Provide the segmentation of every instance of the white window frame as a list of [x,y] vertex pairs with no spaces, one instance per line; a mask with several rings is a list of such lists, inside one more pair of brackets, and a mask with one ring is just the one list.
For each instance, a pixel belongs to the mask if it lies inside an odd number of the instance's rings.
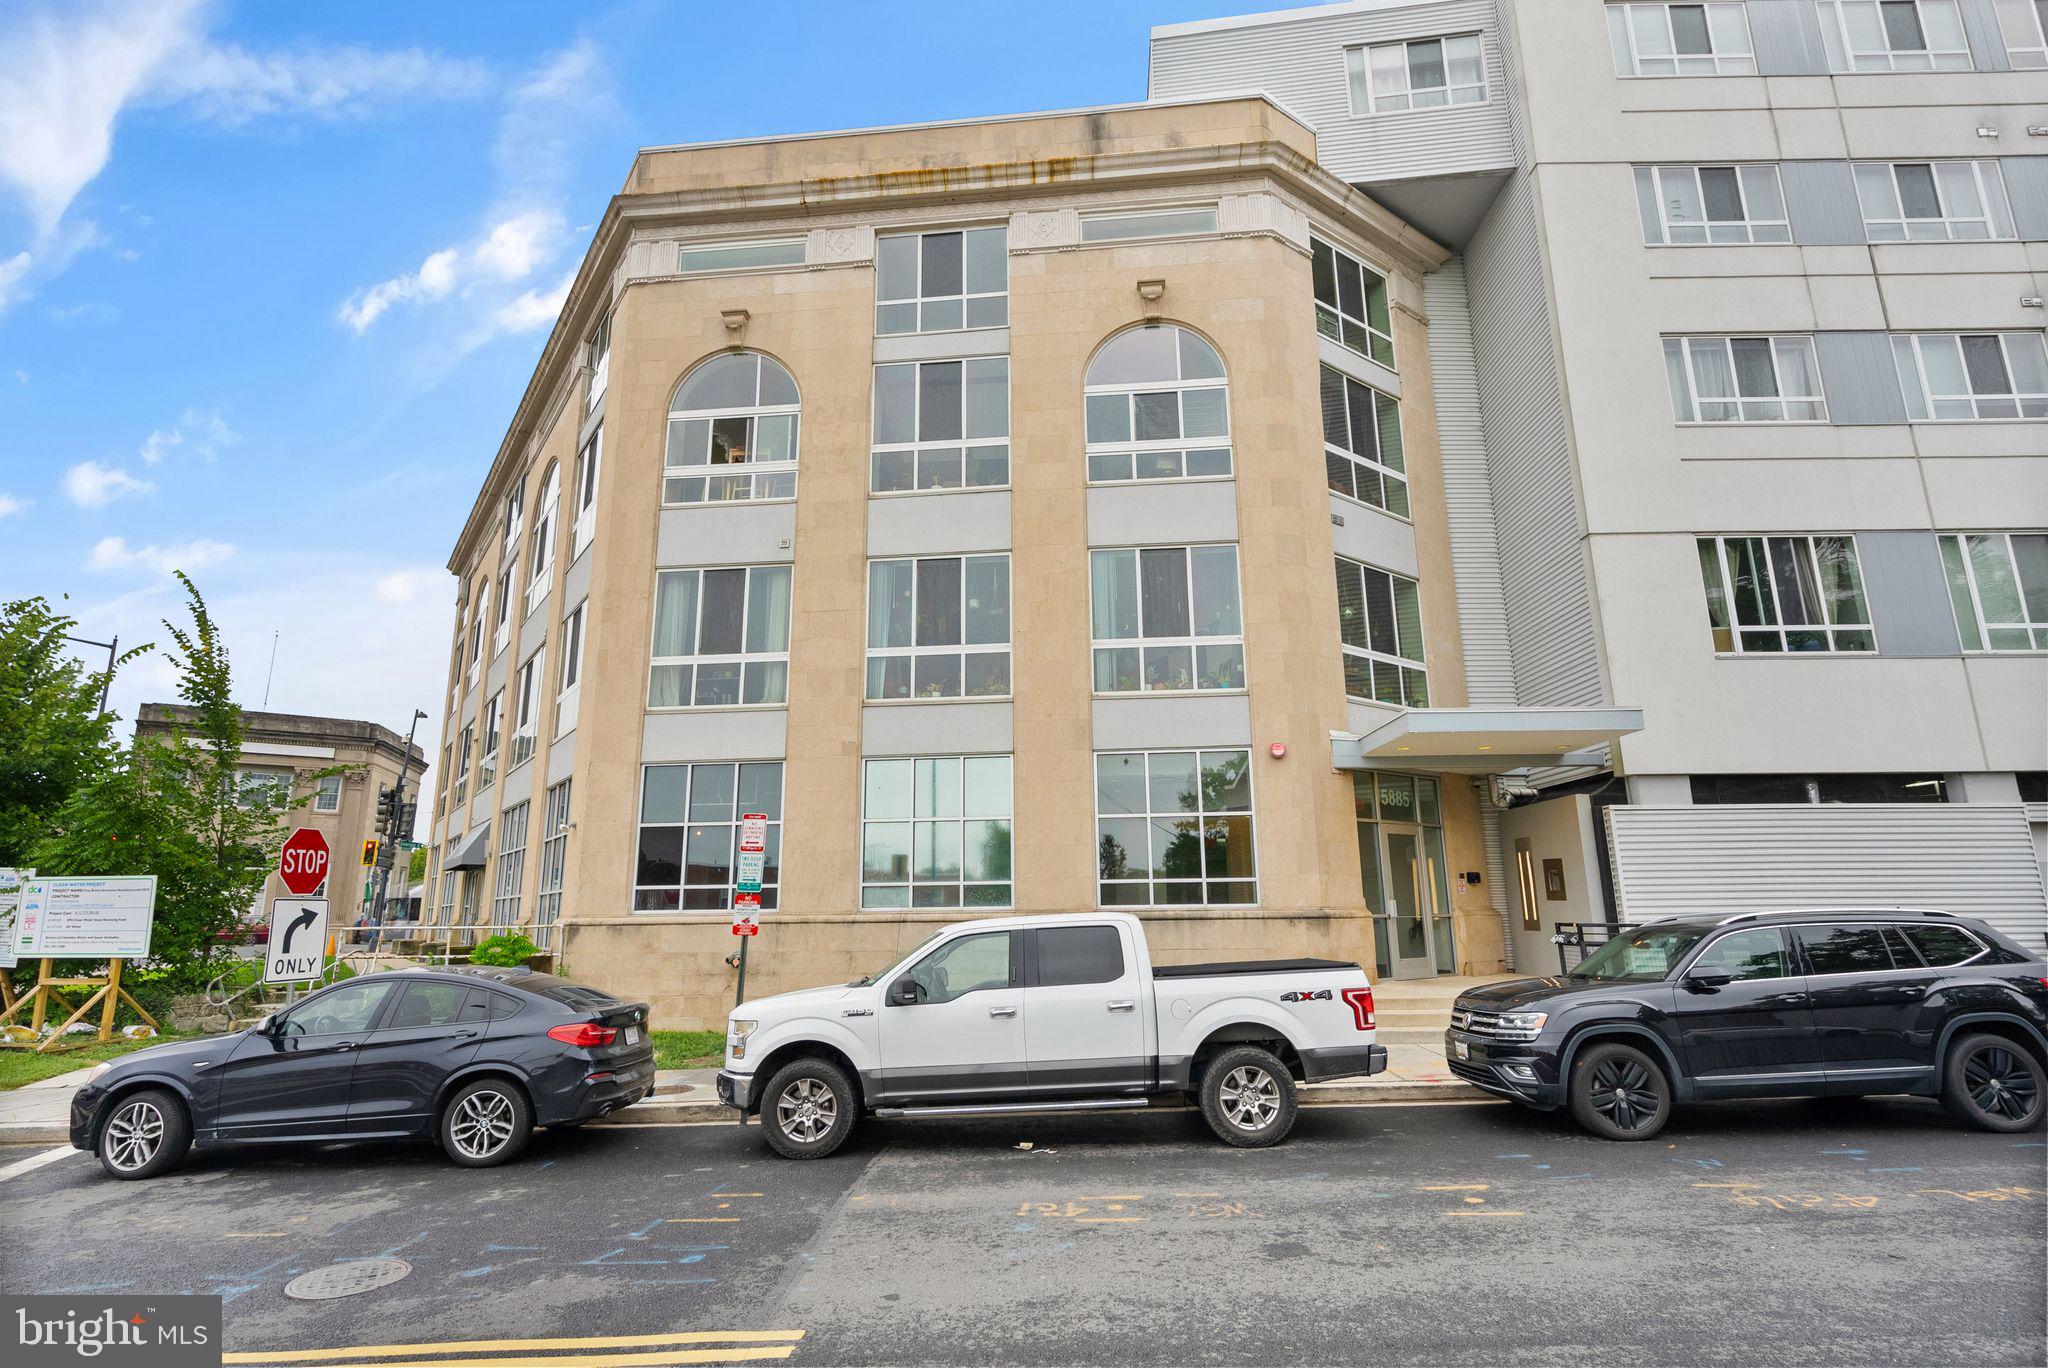
[[[641,781],[636,796],[632,852],[634,882],[631,911],[634,916],[722,916],[730,914],[738,873],[736,828],[744,813],[738,800],[741,766],[767,764],[778,768],[778,796],[775,812],[768,817],[769,846],[774,854],[772,882],[764,876],[761,897],[762,912],[772,912],[779,906],[783,852],[781,838],[787,799],[787,762],[780,758],[648,763],[640,766]],[[715,885],[688,882],[688,832],[692,827],[724,826],[732,833],[731,876],[725,883],[717,906],[694,908],[683,905],[690,890],[711,890]],[[679,882],[674,885],[643,885],[637,880],[642,834],[650,827],[681,827],[685,834],[679,865]],[[728,818],[691,821],[689,814],[698,768],[727,767],[733,769],[734,791],[733,811]],[[648,823],[645,811],[648,770],[680,767],[687,771],[682,821]],[[638,906],[643,891],[664,892],[673,887],[679,904],[674,908],[642,908]]]
[[[892,911],[934,909],[1001,910],[1015,907],[1015,831],[1014,756],[1002,754],[864,758],[862,767],[861,862],[860,906],[862,911]],[[1004,879],[968,878],[968,824],[1001,823],[1009,835],[1009,872]],[[969,763],[987,764],[996,761],[1004,762],[1006,795],[1001,812],[967,812],[965,770]],[[923,879],[918,876],[918,827],[950,828],[959,863],[952,878]],[[909,766],[912,804],[905,816],[875,815],[871,807],[875,766]],[[904,879],[871,877],[869,853],[878,831],[900,828],[907,837],[908,861]],[[929,773],[935,776],[940,766],[951,766],[954,788],[960,797],[959,810],[949,815],[923,812],[930,793],[920,793],[919,782]],[[970,901],[970,890],[1001,890],[1001,899]],[[941,890],[936,898],[919,899],[922,889]],[[930,848],[935,852],[941,840],[933,831]]]
[[[1010,487],[1010,432],[1011,424],[1009,359],[1006,355],[887,363],[876,365],[871,406],[869,493],[878,498],[967,490],[1006,489]],[[930,368],[950,365],[961,367],[959,437],[924,437],[925,379]],[[987,372],[1000,369],[1003,397],[1001,433],[968,434],[969,388],[971,372]],[[911,372],[911,441],[880,441],[884,372]],[[880,489],[878,475],[884,457],[907,454],[912,465],[910,487]],[[1002,454],[1002,478],[997,481],[972,481],[967,478],[978,454],[986,461],[994,451]],[[925,483],[927,467],[941,471],[947,452],[959,457],[956,483]]]
[[[865,653],[864,700],[871,704],[912,704],[929,702],[998,701],[1013,697],[1012,651],[1014,586],[1011,576],[1011,555],[1008,551],[951,555],[877,557],[868,561],[865,630],[869,642]],[[960,600],[958,610],[961,642],[919,645],[915,641],[922,594],[920,568],[924,563],[959,561]],[[968,566],[973,562],[1002,562],[1007,595],[1002,614],[1007,628],[1003,642],[967,643]],[[909,619],[912,643],[904,646],[873,645],[877,572],[884,567],[909,565],[912,591]],[[921,693],[916,682],[917,667],[924,659],[957,659],[958,693]],[[1000,692],[969,692],[967,682],[971,658],[990,659],[1001,657],[1006,685]],[[893,660],[909,660],[911,672],[910,693],[890,696],[876,690],[876,667]]]
[[487,577],[479,577],[473,603],[468,645],[469,657],[464,679],[465,692],[476,687],[482,667],[486,620],[492,581]]
[[[744,351],[737,354],[755,359],[754,403],[714,409],[680,409],[676,407],[693,376],[717,358],[694,365],[669,398],[668,421],[662,432],[661,505],[665,508],[694,508],[734,503],[786,503],[796,497],[797,463],[803,454],[803,393],[782,363],[760,352]],[[748,443],[759,443],[762,418],[791,418],[788,460],[758,461],[753,458],[758,446],[749,446],[746,461],[719,465],[709,464],[712,437],[720,419],[747,419]],[[685,426],[684,442],[688,440],[687,425],[694,422],[705,423],[705,463],[670,462],[677,446],[676,426]],[[796,402],[786,404],[761,404],[761,376],[769,365],[781,370],[797,393]],[[695,479],[705,484],[698,498],[690,498],[688,485]],[[722,482],[727,496],[711,497],[713,482]],[[745,494],[731,494],[740,479],[747,482]]]
[[[1094,784],[1097,825],[1095,873],[1098,905],[1111,910],[1165,907],[1258,906],[1259,898],[1256,774],[1249,749],[1239,747],[1223,746],[1196,750],[1164,748],[1151,751],[1096,751],[1090,775]],[[1146,853],[1147,876],[1142,879],[1110,879],[1103,876],[1100,859],[1105,820],[1140,819],[1149,827],[1162,820],[1182,822],[1191,816],[1199,824],[1214,819],[1244,818],[1252,861],[1252,874],[1246,879],[1210,878],[1205,871],[1190,878],[1162,878],[1151,868],[1154,863],[1149,847]],[[1153,757],[1192,755],[1196,758],[1197,811],[1191,814],[1183,809],[1153,811],[1150,772]],[[1132,756],[1144,756],[1146,804],[1143,811],[1103,812],[1102,803],[1101,761]],[[1200,780],[1203,756],[1244,757],[1247,798],[1244,808],[1221,808],[1212,813],[1206,809]],[[1197,902],[1158,902],[1159,885],[1198,883],[1204,896]],[[1207,897],[1210,884],[1250,883],[1252,895],[1248,901],[1214,902]],[[1142,902],[1113,901],[1102,896],[1105,886],[1143,886],[1147,897]]]
[[[1785,245],[1794,241],[1778,165],[1774,163],[1638,165],[1633,170],[1646,245],[1679,247],[1741,245]],[[1704,172],[1730,172],[1744,213],[1741,219],[1715,219],[1708,217]],[[1671,182],[1676,178],[1688,182],[1692,201],[1700,206],[1701,216],[1697,221],[1673,217],[1674,194]],[[1755,216],[1758,201],[1768,177],[1768,193],[1776,196],[1779,211],[1776,217]]]
[[518,561],[515,554],[501,569],[495,593],[496,615],[492,636],[491,658],[495,660],[508,647],[511,637],[512,623],[511,604],[517,589]]
[[563,652],[557,692],[558,698],[576,690],[580,683],[583,642],[588,604],[587,599],[579,603],[563,617]]
[[538,723],[545,667],[545,643],[534,651],[521,665],[516,678],[514,693],[514,731],[511,739],[508,769],[515,769],[532,758],[537,748]]
[[[1853,167],[1860,210],[1867,240],[1873,243],[2012,240],[2017,234],[1998,159],[1858,162]],[[1926,167],[1940,210],[1935,217],[1909,217],[1904,212],[1905,196],[1898,181],[1901,168]],[[1952,212],[1950,188],[1945,179],[1957,168],[1966,168],[1982,213],[1967,215]],[[1873,206],[1866,181],[1880,176],[1897,214],[1873,214]],[[1896,227],[1896,236],[1877,234]]]
[[[1479,31],[1421,37],[1347,48],[1345,54],[1352,117],[1381,114],[1475,107],[1489,102],[1484,41]],[[1416,49],[1438,44],[1444,84],[1418,88],[1414,85]],[[1469,43],[1480,67],[1478,81],[1451,83],[1452,43]],[[1401,91],[1377,89],[1375,55],[1400,50],[1399,71],[1404,80]],[[1441,93],[1443,99],[1419,103],[1418,94]]]
[[576,513],[573,521],[571,563],[581,557],[593,540],[596,514],[595,500],[601,473],[603,426],[601,422],[579,450],[576,479]]
[[[1668,387],[1684,384],[1683,396],[1673,387],[1671,397],[1673,420],[1679,426],[1773,425],[1780,426],[1827,424],[1829,412],[1811,334],[1760,335],[1702,335],[1666,336],[1662,341]],[[1740,395],[1741,378],[1734,361],[1734,343],[1769,342],[1774,392],[1769,395]],[[1713,349],[1716,343],[1736,394],[1701,397],[1696,352]],[[1804,348],[1814,391],[1809,394],[1787,394],[1785,354]],[[1701,415],[1708,405],[1726,405],[1734,411],[1727,416],[1707,417]],[[1816,406],[1809,415],[1796,417],[1787,416],[1793,404]],[[1770,408],[1778,409],[1777,417],[1770,414]]]
[[[648,710],[657,712],[712,711],[753,708],[781,708],[786,706],[790,653],[787,638],[779,651],[651,656],[646,696]],[[694,644],[701,640],[705,604],[704,575],[735,571],[743,572],[745,585],[740,616],[743,647],[758,584],[768,571],[783,571],[793,604],[793,568],[787,562],[767,564],[710,566],[667,569],[657,572],[649,643],[656,640],[661,602],[660,580],[670,576],[697,576],[689,640]],[[665,667],[689,667],[691,685],[684,696],[694,700],[699,667],[737,665],[740,673],[733,703],[656,704],[653,700],[655,672]],[[747,666],[778,664],[782,666],[782,700],[745,702]],[[787,624],[791,610],[785,607],[783,618]]]
[[559,530],[560,476],[559,463],[551,463],[543,480],[541,495],[529,543],[530,578],[526,591],[526,612],[530,615],[545,601],[551,589],[556,543]]
[[[1840,533],[1699,535],[1696,540],[1711,633],[1727,632],[1727,640],[1714,642],[1716,655],[1780,657],[1824,654],[1832,655],[1876,656],[1879,646],[1870,608],[1870,592],[1854,534]],[[1787,622],[1778,579],[1787,567],[1779,559],[1782,551],[1796,559],[1798,568],[1808,573],[1817,595],[1821,587],[1816,542],[1831,541],[1846,543],[1864,620],[1807,621],[1801,604],[1801,622]],[[1776,622],[1746,623],[1739,621],[1734,558],[1730,542],[1759,542],[1766,568],[1756,591]],[[1777,650],[1749,644],[1744,637],[1769,635],[1779,641]],[[1792,647],[1787,634],[1817,636],[1823,644]],[[1836,605],[1822,598],[1821,615],[1825,620],[1836,614]],[[1714,622],[1716,589],[1725,626]],[[1719,575],[1718,585],[1703,580],[1709,572]],[[1843,643],[1861,636],[1863,646]],[[1707,546],[1712,545],[1714,556],[1708,560]]]
[[1880,33],[1884,28],[1880,0],[1816,0],[1817,15],[1831,75],[1899,72],[1970,71],[1975,69],[1959,0],[1912,0],[1923,40],[1931,43],[1927,12],[1942,8],[1952,16],[1954,32],[1962,47],[1892,49],[1887,35],[1885,48],[1855,49],[1847,13],[1866,11],[1876,18]]
[[342,804],[343,776],[339,774],[321,775],[316,781],[312,806],[314,812],[329,813],[339,812]]
[[2010,66],[2015,70],[2032,70],[2048,68],[2048,13],[2039,0],[1993,0]]
[[[1338,587],[1340,652],[1345,662],[1346,697],[1395,707],[1420,708],[1429,707],[1427,665],[1419,582],[1411,577],[1341,555],[1335,557],[1335,574]],[[1391,652],[1371,644],[1372,596],[1368,588],[1369,576],[1387,581],[1388,609],[1395,638],[1394,648]],[[1347,570],[1358,573],[1360,618],[1356,635],[1363,636],[1368,644],[1358,646],[1347,640],[1343,618],[1344,581]],[[1414,599],[1415,654],[1412,658],[1401,653],[1405,635],[1401,628],[1400,591],[1403,586]],[[1351,660],[1360,662],[1372,687],[1363,694],[1352,689]],[[1382,672],[1392,679],[1394,697],[1387,697],[1379,685]]]
[[466,801],[472,764],[472,756],[475,749],[475,735],[476,725],[474,721],[464,724],[461,733],[460,750],[457,759],[457,767],[452,792],[452,804],[459,805]]
[[524,855],[530,809],[530,799],[505,809],[498,824],[499,848],[493,862],[493,897],[491,909],[491,926],[502,929],[518,926],[523,889]]
[[[2039,421],[2048,415],[2048,389],[2021,389],[2013,360],[2015,347],[2031,344],[2036,372],[2048,377],[2048,346],[2044,346],[2044,333],[2037,331],[1989,331],[1962,333],[1894,333],[1890,339],[1910,422],[1984,422]],[[1955,339],[1958,357],[1968,384],[1968,361],[1963,355],[1964,338],[1997,337],[2010,390],[1980,394],[1973,390],[1936,394],[1929,385],[1926,361],[1926,342],[1936,338]],[[1968,415],[1938,412],[1942,405],[1954,406],[1967,402],[1972,410]],[[1995,411],[2010,404],[2016,411],[2009,413]]]
[[[1404,521],[1410,521],[1409,477],[1405,469],[1405,441],[1397,399],[1331,366],[1323,364],[1319,376],[1319,392],[1328,388],[1334,377],[1344,396],[1345,442],[1331,441],[1327,400],[1323,405],[1324,444],[1326,485],[1331,494]],[[1351,397],[1353,388],[1367,392],[1373,413],[1370,455],[1354,449],[1359,443]],[[1399,440],[1398,464],[1388,463],[1379,425],[1383,405],[1392,412],[1395,431]],[[1381,497],[1376,500],[1361,492],[1364,473],[1370,473]],[[1336,484],[1333,461],[1345,462],[1343,468],[1348,487]],[[1398,499],[1390,492],[1398,486]]]
[[546,789],[540,855],[541,861],[535,908],[533,939],[540,950],[552,949],[554,928],[559,922],[565,878],[572,780],[565,779]]
[[[2048,532],[1945,532],[1938,535],[1952,607],[1957,611],[1957,628],[1965,654],[2015,654],[2048,652],[2048,613],[2035,617],[2028,605],[2028,591],[2013,544],[2015,535],[2048,540]],[[1989,540],[1995,541],[2023,619],[1992,621],[1985,608],[1979,566],[1973,543]],[[1966,623],[1961,616],[1967,606],[1974,620]],[[2012,644],[2009,639],[2015,633],[2028,644]],[[2008,639],[2004,644],[1994,644],[1996,634],[2004,634]],[[1967,598],[1957,597],[1960,590]]]
[[496,759],[500,748],[503,717],[504,690],[501,686],[486,700],[482,717],[482,747],[478,770],[477,786],[480,791],[493,785],[497,776]]
[[[1394,340],[1391,331],[1391,300],[1389,274],[1363,261],[1358,255],[1313,232],[1311,236],[1312,275],[1318,333],[1363,357],[1395,370]],[[1355,315],[1344,308],[1342,284],[1347,273],[1358,280],[1364,316]],[[1371,321],[1372,300],[1377,296],[1388,315],[1385,328]],[[1327,256],[1334,301],[1323,298],[1321,273]],[[1365,281],[1368,275],[1379,282],[1376,290]]]
[[805,265],[806,239],[802,237],[774,237],[715,242],[685,241],[679,244],[677,269],[680,274],[732,273]]
[[[1097,697],[1151,696],[1160,694],[1199,695],[1242,693],[1248,688],[1248,667],[1245,661],[1241,556],[1237,542],[1200,542],[1182,544],[1091,548],[1089,553],[1091,650],[1091,689]],[[1190,632],[1180,635],[1147,636],[1143,565],[1147,553],[1180,552],[1183,576],[1188,593],[1184,602]],[[1233,633],[1206,634],[1195,631],[1200,621],[1196,603],[1193,552],[1226,549],[1231,553],[1233,591],[1238,629]],[[1095,635],[1096,578],[1109,558],[1130,556],[1139,634],[1133,637],[1103,637]],[[1145,655],[1185,650],[1189,666],[1186,687],[1146,687],[1151,667]],[[1202,648],[1236,648],[1237,679],[1234,683],[1203,686]],[[1137,674],[1132,688],[1116,687],[1115,681],[1123,679],[1116,656],[1135,653]],[[1105,655],[1111,657],[1106,666],[1113,687],[1104,688]]]
[[[1111,383],[1084,383],[1084,454],[1089,484],[1144,484],[1165,481],[1218,480],[1234,478],[1235,460],[1230,431],[1229,375],[1213,345],[1192,330],[1169,324],[1163,326],[1174,335],[1175,377]],[[1180,435],[1164,438],[1137,439],[1137,408],[1139,396],[1173,394]],[[1187,395],[1217,390],[1223,399],[1223,433],[1207,437],[1187,437]],[[1098,441],[1090,437],[1090,410],[1120,402],[1130,441]],[[1180,341],[1184,333],[1216,357],[1221,374],[1215,377],[1180,378],[1185,366]],[[1188,474],[1188,457],[1200,456],[1213,465],[1215,453],[1222,453],[1221,469],[1206,469],[1198,474]],[[1139,330],[1127,329],[1098,350],[1083,381],[1092,379],[1096,362],[1119,338]],[[1156,473],[1138,473],[1145,461],[1154,461]]]
[[[876,236],[876,298],[875,331],[878,336],[980,330],[1009,326],[1009,288],[1007,224],[963,224]],[[952,234],[961,236],[961,292],[929,295],[924,293],[924,239]],[[1002,290],[968,290],[968,238],[970,234],[1000,235],[1004,277]],[[885,284],[883,255],[897,250],[889,244],[914,241],[915,284],[910,294],[884,296],[882,290],[894,287]],[[889,311],[907,308],[915,318],[915,326],[896,326]],[[960,322],[949,322],[951,306],[958,305]]]
[[1080,220],[1080,239],[1083,244],[1113,244],[1127,241],[1210,235],[1220,231],[1218,206],[1214,204],[1193,204],[1083,213]]
[[[1753,76],[1757,73],[1753,36],[1749,30],[1746,6],[1738,0],[1707,0],[1703,3],[1675,3],[1659,0],[1655,3],[1608,3],[1606,15],[1617,77],[1625,79],[1665,79],[1677,77]],[[1710,46],[1706,53],[1678,54],[1676,33],[1671,21],[1673,8],[1702,9]],[[1654,28],[1661,22],[1665,51],[1644,54],[1640,40],[1645,28]],[[1742,49],[1722,49],[1721,38],[1734,36],[1727,26],[1729,20],[1740,20]],[[1646,64],[1659,69],[1644,70]]]
[[586,353],[590,376],[586,392],[585,414],[593,411],[604,396],[608,385],[608,370],[613,311],[609,306],[586,342]]

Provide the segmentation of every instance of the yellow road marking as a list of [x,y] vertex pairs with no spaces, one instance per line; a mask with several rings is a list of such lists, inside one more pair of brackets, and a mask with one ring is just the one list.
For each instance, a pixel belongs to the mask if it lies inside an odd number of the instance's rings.
[[1111,1202],[1134,1201],[1144,1200],[1144,1194],[1128,1195],[1111,1194],[1099,1196],[1082,1196],[1074,1199],[1080,1201],[1094,1201]]
[[1215,1192],[1177,1192],[1170,1195],[1176,1198],[1219,1198],[1222,1194]]
[[1076,1223],[1123,1223],[1142,1222],[1147,1218],[1132,1216],[1124,1216],[1120,1217],[1080,1217],[1074,1218]]
[[1491,1217],[1495,1216],[1518,1217],[1525,1215],[1523,1211],[1495,1209],[1482,1210],[1463,1209],[1444,1212],[1442,1215],[1456,1217]]
[[1439,1185],[1423,1186],[1420,1190],[1432,1192],[1451,1192],[1484,1191],[1490,1188],[1489,1184],[1480,1183],[1478,1184]]
[[[805,1330],[783,1330],[673,1333],[619,1336],[481,1340],[398,1344],[302,1350],[229,1352],[222,1355],[222,1363],[255,1363],[268,1364],[326,1362],[354,1358],[380,1358],[403,1355],[582,1349],[619,1349],[650,1345],[718,1343],[759,1344],[803,1339]],[[578,1358],[577,1362],[597,1362]],[[519,1361],[537,1363],[539,1359]]]
[[548,1354],[510,1358],[441,1358],[412,1361],[381,1360],[333,1364],[330,1368],[639,1368],[666,1368],[686,1364],[716,1364],[787,1359],[794,1354],[795,1344],[773,1346],[696,1349],[674,1349],[658,1352],[602,1355]]
[[666,1218],[668,1223],[738,1223],[743,1218],[731,1217],[712,1217],[708,1218]]

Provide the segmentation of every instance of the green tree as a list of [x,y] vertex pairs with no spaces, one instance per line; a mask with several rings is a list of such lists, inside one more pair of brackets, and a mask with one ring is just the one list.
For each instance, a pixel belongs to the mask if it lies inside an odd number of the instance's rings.
[[[90,671],[76,661],[64,642],[77,623],[39,597],[0,603],[0,866],[24,866],[52,817],[78,787],[104,772],[116,759],[111,717],[100,714],[100,701],[111,671]],[[149,647],[123,655],[122,664]]]
[[407,879],[409,885],[421,882],[425,877],[427,865],[428,851],[422,847],[410,852]]
[[188,596],[189,627],[166,622],[185,715],[166,737],[138,737],[125,756],[73,792],[32,852],[36,868],[54,874],[157,875],[157,907],[151,957],[179,989],[202,985],[228,956],[225,938],[255,901],[287,833],[281,819],[295,800],[271,785],[244,783],[236,768],[245,735],[241,711],[232,699],[229,654],[197,588],[183,573],[177,574]]

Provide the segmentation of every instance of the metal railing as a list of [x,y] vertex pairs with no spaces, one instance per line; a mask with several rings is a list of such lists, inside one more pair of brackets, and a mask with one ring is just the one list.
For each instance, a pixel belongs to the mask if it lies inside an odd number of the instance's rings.
[[1560,972],[1567,972],[1618,934],[1636,929],[1634,923],[1564,922],[1553,922],[1551,941],[1557,946]]

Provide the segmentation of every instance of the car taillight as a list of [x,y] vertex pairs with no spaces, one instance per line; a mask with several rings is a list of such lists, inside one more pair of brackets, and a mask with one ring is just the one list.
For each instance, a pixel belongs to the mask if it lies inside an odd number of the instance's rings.
[[1353,1009],[1355,1029],[1362,1031],[1374,1029],[1375,1013],[1372,990],[1369,986],[1364,988],[1350,988],[1342,991],[1342,998]]
[[617,1028],[588,1023],[579,1023],[551,1028],[547,1033],[549,1038],[577,1047],[589,1048],[607,1046],[613,1043],[619,1033]]

